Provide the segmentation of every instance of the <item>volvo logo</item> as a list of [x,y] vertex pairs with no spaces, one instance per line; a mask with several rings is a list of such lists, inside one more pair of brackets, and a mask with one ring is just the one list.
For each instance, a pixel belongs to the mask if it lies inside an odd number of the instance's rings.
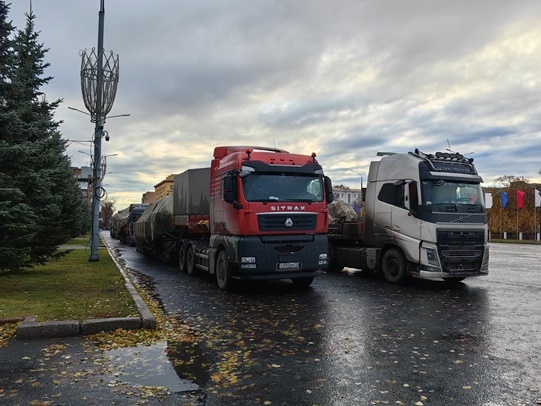
[[464,222],[464,220],[472,216],[473,215],[460,215],[459,217],[455,219],[450,221],[451,223],[456,222]]
[[287,218],[284,224],[287,227],[293,227],[294,224],[291,218]]

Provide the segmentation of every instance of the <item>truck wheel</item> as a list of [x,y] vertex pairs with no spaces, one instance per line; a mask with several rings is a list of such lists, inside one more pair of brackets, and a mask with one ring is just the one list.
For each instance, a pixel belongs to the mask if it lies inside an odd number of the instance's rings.
[[179,268],[181,272],[185,273],[187,270],[186,251],[186,243],[182,242],[180,246],[179,253]]
[[227,256],[225,250],[222,250],[219,254],[217,259],[216,270],[216,277],[217,283],[220,289],[226,291],[230,290],[232,284],[231,271],[231,267],[227,259]]
[[299,278],[292,278],[292,283],[298,288],[306,288],[310,286],[314,279],[313,277],[303,277]]
[[196,276],[197,270],[195,262],[196,262],[195,250],[193,244],[189,244],[186,249],[186,257],[187,273],[191,276]]
[[327,272],[337,273],[341,272],[344,268],[344,266],[339,265],[336,260],[337,254],[337,248],[335,244],[333,244],[329,243],[328,255],[328,259],[329,261]]
[[383,257],[382,266],[383,275],[388,282],[395,283],[399,283],[404,281],[406,277],[406,263],[405,259],[403,255],[399,250],[395,249],[390,249],[385,252]]

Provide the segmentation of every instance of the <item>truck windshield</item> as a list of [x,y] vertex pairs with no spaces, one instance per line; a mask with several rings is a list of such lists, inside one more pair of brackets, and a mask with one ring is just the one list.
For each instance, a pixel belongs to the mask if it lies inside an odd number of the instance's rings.
[[422,200],[424,205],[428,205],[447,204],[451,203],[459,205],[474,205],[484,207],[482,191],[481,185],[477,183],[469,183],[453,181],[435,180],[423,180],[421,184],[422,192]]
[[241,179],[242,180],[244,195],[247,201],[268,201],[291,202],[297,201],[308,202],[319,202],[323,201],[322,178],[318,175],[312,174],[264,173],[253,173]]

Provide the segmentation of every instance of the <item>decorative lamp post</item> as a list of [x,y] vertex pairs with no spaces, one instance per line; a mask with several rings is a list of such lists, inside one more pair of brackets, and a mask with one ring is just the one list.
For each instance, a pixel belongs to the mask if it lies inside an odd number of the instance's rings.
[[[95,123],[94,142],[93,169],[92,225],[91,254],[89,261],[99,261],[98,251],[99,229],[99,218],[100,200],[104,193],[101,183],[102,178],[101,171],[102,162],[101,151],[101,138],[107,133],[103,131],[106,117],[111,109],[115,98],[119,74],[119,62],[118,55],[114,55],[112,50],[108,56],[104,55],[103,43],[104,31],[104,0],[100,0],[101,4],[99,13],[98,42],[97,51],[94,47],[90,52],[82,51],[81,76],[81,87],[84,103],[91,116],[91,122]],[[106,135],[106,141],[110,138]]]

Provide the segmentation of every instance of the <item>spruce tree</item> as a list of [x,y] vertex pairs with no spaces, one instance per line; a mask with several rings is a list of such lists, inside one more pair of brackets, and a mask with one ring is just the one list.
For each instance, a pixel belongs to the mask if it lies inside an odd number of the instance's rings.
[[11,81],[14,65],[14,53],[12,41],[10,37],[14,28],[8,18],[9,6],[0,1],[0,274],[13,270],[18,270],[31,265],[32,263],[28,241],[35,237],[36,233],[35,223],[36,217],[31,209],[25,202],[25,195],[20,189],[11,187],[12,183],[7,171],[10,161],[11,146],[8,142],[8,137],[17,115],[7,107],[7,100],[11,92]]
[[[49,64],[44,62],[44,57],[47,51],[38,41],[39,34],[35,30],[35,16],[31,10],[26,16],[26,27],[22,30],[18,30],[11,44],[13,52],[9,55],[11,68],[7,69],[5,83],[7,90],[2,98],[2,111],[6,113],[5,128],[3,128],[0,155],[1,186],[6,189],[5,194],[12,190],[11,210],[18,206],[20,212],[13,212],[11,217],[6,217],[6,230],[17,231],[14,221],[22,221],[21,203],[31,210],[25,218],[28,223],[25,229],[27,255],[21,259],[21,266],[44,263],[48,258],[58,256],[58,247],[83,231],[88,215],[79,187],[71,169],[69,159],[65,153],[66,141],[62,139],[58,129],[61,122],[54,121],[54,112],[62,100],[48,102],[40,89],[53,78],[42,76]],[[10,268],[17,269],[11,256],[12,260]],[[18,243],[23,243],[20,236]]]

